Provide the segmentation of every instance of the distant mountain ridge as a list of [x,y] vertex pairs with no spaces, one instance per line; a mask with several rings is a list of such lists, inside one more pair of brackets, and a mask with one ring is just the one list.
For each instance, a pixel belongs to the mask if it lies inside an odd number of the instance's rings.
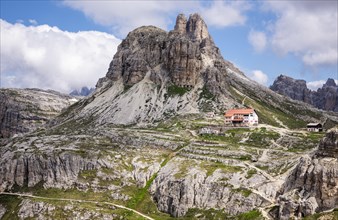
[[11,89],[0,89],[0,138],[8,138],[16,134],[27,133],[41,127],[52,118],[61,113],[63,109],[78,101],[74,97],[51,90],[31,89]]
[[87,96],[91,94],[95,89],[96,88],[89,88],[85,86],[80,89],[81,90],[76,89],[69,93],[69,95],[74,96]]
[[292,99],[304,102],[314,106],[314,107],[328,111],[338,112],[338,87],[336,84],[334,79],[329,78],[325,84],[320,88],[316,91],[311,91],[307,86],[305,80],[300,80],[289,77],[284,75],[280,75],[274,82],[270,89],[282,95],[290,97]]

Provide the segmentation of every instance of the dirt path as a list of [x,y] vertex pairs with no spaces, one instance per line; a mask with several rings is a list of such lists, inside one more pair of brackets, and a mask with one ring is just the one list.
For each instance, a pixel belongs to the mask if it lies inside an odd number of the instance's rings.
[[96,204],[98,203],[110,205],[123,209],[134,212],[134,213],[139,215],[149,220],[154,220],[154,219],[135,210],[124,206],[113,203],[108,202],[104,202],[88,200],[69,199],[55,198],[44,197],[31,195],[16,193],[14,193],[0,192],[0,195],[6,195],[19,196],[33,198],[49,200],[66,201],[74,202],[87,203],[92,203]]

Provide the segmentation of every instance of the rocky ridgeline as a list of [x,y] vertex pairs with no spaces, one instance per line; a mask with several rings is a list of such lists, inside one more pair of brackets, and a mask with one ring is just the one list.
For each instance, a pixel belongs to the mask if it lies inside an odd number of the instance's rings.
[[0,89],[0,138],[8,138],[16,134],[24,133],[35,130],[37,128],[42,126],[49,120],[59,114],[65,108],[77,101],[70,96],[53,91],[47,91],[36,89]]
[[[223,59],[219,49],[215,44],[208,31],[207,26],[199,14],[192,14],[188,19],[183,15],[178,15],[174,30],[168,32],[153,26],[143,26],[130,32],[118,47],[116,54],[110,64],[106,76],[98,81],[95,92],[82,100],[57,119],[55,123],[61,123],[67,120],[90,120],[95,124],[120,124],[124,125],[154,123],[177,115],[190,114],[197,114],[211,111],[221,113],[230,108],[237,108],[259,104],[264,110],[255,106],[256,110],[267,116],[268,113],[281,112],[291,116],[289,117],[282,116],[284,120],[298,121],[297,119],[309,122],[329,118],[333,121],[338,121],[338,117],[321,113],[307,106],[286,98],[282,98],[274,92],[249,79],[231,63]],[[311,112],[311,114],[303,114],[304,111]],[[275,124],[280,124],[277,119]],[[271,112],[271,106],[275,110]]]
[[333,111],[338,112],[338,87],[333,79],[328,79],[326,83],[320,88],[316,91],[312,91],[308,89],[305,80],[296,80],[288,76],[280,75],[269,88],[278,93],[289,97],[295,100],[302,101],[306,103],[310,104],[317,108],[329,111]]
[[77,90],[77,89],[74,90],[69,93],[69,95],[74,96],[87,96],[94,92],[95,89],[94,88],[82,87],[82,88]]
[[278,198],[280,207],[278,213],[275,213],[275,217],[282,219],[298,218],[313,214],[315,213],[333,209],[338,207],[338,129],[337,127],[329,131],[320,143],[318,149],[313,156],[305,156],[301,158],[299,163],[285,182],[280,192],[281,195]]

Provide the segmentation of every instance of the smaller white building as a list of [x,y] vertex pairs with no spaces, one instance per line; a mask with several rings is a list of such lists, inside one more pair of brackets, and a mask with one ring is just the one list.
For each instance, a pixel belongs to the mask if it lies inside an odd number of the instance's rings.
[[307,124],[307,130],[310,132],[319,132],[323,131],[323,127],[321,123],[311,123]]

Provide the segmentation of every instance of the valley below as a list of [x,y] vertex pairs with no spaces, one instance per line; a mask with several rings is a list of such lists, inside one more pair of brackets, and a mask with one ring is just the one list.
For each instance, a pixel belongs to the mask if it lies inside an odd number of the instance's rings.
[[[200,129],[206,126],[223,126],[222,117],[207,119],[198,115],[187,115],[166,120],[152,127],[122,126],[107,125],[99,128],[92,128],[73,122],[57,126],[51,129],[42,129],[22,137],[13,138],[1,148],[0,180],[1,192],[0,199],[3,212],[3,219],[25,218],[52,219],[80,218],[85,219],[147,219],[135,210],[153,219],[252,219],[275,218],[297,216],[299,208],[308,209],[310,215],[314,214],[318,207],[322,212],[333,207],[320,204],[326,203],[327,198],[317,198],[317,208],[305,198],[300,198],[296,201],[288,197],[292,187],[299,182],[299,178],[289,179],[301,160],[311,161],[308,155],[314,155],[324,134],[275,127],[264,124],[250,128],[229,128],[224,131],[224,135],[207,134],[199,135]],[[337,172],[337,158],[327,159],[323,162],[331,165],[335,176]],[[323,178],[316,172],[307,170],[316,178]],[[337,210],[323,215],[337,216]],[[329,170],[325,170],[321,175],[329,175]]]

